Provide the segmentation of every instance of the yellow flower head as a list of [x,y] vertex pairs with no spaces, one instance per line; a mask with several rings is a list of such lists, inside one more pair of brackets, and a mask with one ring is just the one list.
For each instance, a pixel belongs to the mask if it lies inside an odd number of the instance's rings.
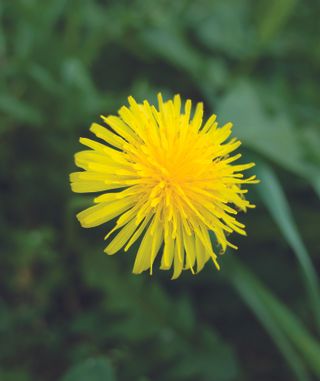
[[86,138],[80,138],[80,142],[90,149],[75,153],[75,165],[85,170],[70,174],[72,191],[77,192],[105,192],[94,199],[95,205],[79,213],[77,217],[83,227],[88,228],[97,226],[117,217],[115,225],[105,238],[115,235],[104,251],[111,255],[123,248],[125,252],[142,236],[132,272],[138,274],[150,268],[151,275],[154,261],[159,252],[161,253],[161,269],[169,269],[173,266],[173,279],[177,278],[184,269],[190,269],[192,273],[199,272],[210,257],[218,268],[217,256],[212,247],[209,231],[213,233],[223,253],[228,246],[237,248],[225,237],[234,231],[245,236],[244,225],[235,218],[239,210],[254,207],[244,197],[246,190],[242,189],[241,184],[256,183],[255,175],[246,179],[240,171],[253,167],[254,163],[234,165],[241,155],[229,155],[242,144],[235,138],[228,140],[233,124],[228,123],[218,129],[214,114],[203,124],[203,103],[198,103],[191,117],[191,101],[187,100],[182,110],[180,96],[176,95],[172,100],[164,102],[159,93],[158,98],[158,109],[145,101],[139,105],[132,97],[128,97],[129,107],[123,106],[119,111],[119,116],[101,116],[109,128],[93,123],[90,130],[107,144],[100,143]]

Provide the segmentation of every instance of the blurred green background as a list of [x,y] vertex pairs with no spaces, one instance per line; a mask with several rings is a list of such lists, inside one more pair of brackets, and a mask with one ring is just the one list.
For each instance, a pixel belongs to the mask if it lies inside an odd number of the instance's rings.
[[[0,230],[1,234],[0,381],[258,381],[320,380],[320,306],[317,268],[320,264],[319,227],[320,168],[320,44],[320,1],[272,0],[251,1],[247,0],[130,0],[0,0],[0,7]],[[103,253],[103,236],[112,224],[91,230],[81,229],[75,218],[76,213],[90,204],[90,197],[70,193],[68,174],[74,170],[73,154],[80,149],[78,136],[89,136],[88,127],[100,114],[116,113],[128,95],[153,101],[158,90],[168,97],[178,93],[195,101],[204,100],[207,115],[217,113],[219,122],[234,121],[234,135],[243,141],[242,152],[246,159],[257,161],[254,171],[263,182],[248,194],[258,207],[239,218],[247,224],[248,238],[232,237],[240,250],[220,257],[222,270],[218,273],[210,263],[198,277],[185,272],[177,281],[171,281],[168,271],[136,276],[131,274],[134,252],[108,257]]]

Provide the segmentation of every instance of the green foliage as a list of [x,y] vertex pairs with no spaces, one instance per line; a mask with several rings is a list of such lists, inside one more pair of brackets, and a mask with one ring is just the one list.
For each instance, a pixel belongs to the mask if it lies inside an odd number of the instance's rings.
[[[320,4],[315,0],[302,7],[297,1],[203,0],[198,1],[140,0],[129,1],[83,0],[19,0],[0,2],[0,185],[1,279],[0,320],[0,381],[104,380],[173,381],[311,380],[319,377],[319,290],[317,269],[320,263],[318,242],[320,179],[320,120],[318,83],[320,55],[318,18]],[[255,171],[262,181],[250,198],[256,198],[257,208],[242,217],[248,227],[248,238],[239,240],[239,254],[230,253],[221,259],[222,271],[216,272],[210,264],[196,277],[186,273],[174,283],[160,270],[152,277],[130,275],[136,248],[113,257],[105,257],[101,238],[111,225],[93,231],[81,230],[74,215],[91,203],[88,197],[71,194],[67,176],[73,169],[73,153],[79,149],[78,138],[88,134],[86,127],[102,113],[115,113],[130,94],[153,101],[158,90],[167,96],[178,92],[195,100],[204,100],[207,114],[217,112],[219,122],[233,121],[235,134],[243,141],[244,158],[251,155],[258,164]]]
[[[295,375],[297,380],[305,381],[310,380],[306,367],[295,348],[293,348],[289,339],[296,333],[293,331],[289,331],[288,338],[283,329],[287,323],[286,319],[279,321],[275,317],[279,314],[281,318],[282,311],[278,306],[282,307],[281,304],[277,304],[277,302],[272,295],[268,295],[270,299],[266,299],[266,295],[267,291],[259,281],[242,266],[237,261],[229,259],[229,272],[227,275],[239,294],[252,310],[273,339]],[[308,334],[306,334],[306,338],[309,339]],[[288,314],[290,318],[291,318],[289,311]]]
[[67,373],[62,379],[61,381],[115,381],[114,374],[110,364],[106,359],[100,358],[96,358],[94,359],[89,359],[85,361],[85,362],[70,369]]
[[[299,380],[310,380],[305,368],[305,366],[310,366],[315,375],[319,377],[320,373],[319,359],[320,355],[320,345],[310,334],[300,321],[289,311],[287,307],[273,296],[271,292],[260,283],[258,279],[233,258],[231,258],[226,272],[227,276],[234,285],[244,300],[254,312],[273,338]],[[305,358],[305,365],[300,359]]]
[[275,174],[269,167],[258,162],[257,174],[261,180],[262,184],[258,188],[261,197],[276,222],[281,230],[283,235],[286,239],[297,257],[306,283],[306,290],[310,297],[310,304],[313,308],[316,322],[320,330],[320,297],[319,284],[316,272],[313,266],[308,252],[301,238],[294,222],[287,202],[278,180]]

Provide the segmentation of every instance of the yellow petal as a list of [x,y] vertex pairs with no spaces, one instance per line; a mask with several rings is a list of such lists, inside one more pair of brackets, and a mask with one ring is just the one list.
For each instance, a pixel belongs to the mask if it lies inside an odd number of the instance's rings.
[[85,210],[77,214],[77,217],[83,227],[88,228],[97,226],[110,220],[127,210],[133,206],[133,202],[132,198],[127,198],[129,199],[124,199],[118,200],[111,202],[106,202],[100,203]]
[[101,138],[109,144],[120,149],[122,149],[123,145],[125,142],[122,138],[113,133],[106,128],[96,123],[93,123],[90,128],[90,131],[94,133],[97,137]]
[[134,220],[132,220],[123,227],[120,231],[104,250],[108,255],[112,255],[114,254],[122,248],[130,238],[134,232],[137,228],[137,227]]

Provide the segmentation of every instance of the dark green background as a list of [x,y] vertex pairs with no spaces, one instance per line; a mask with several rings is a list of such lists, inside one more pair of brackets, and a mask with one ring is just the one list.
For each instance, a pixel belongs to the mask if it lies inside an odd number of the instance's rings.
[[[127,381],[304,381],[320,379],[320,308],[318,280],[315,269],[320,263],[319,227],[320,164],[320,46],[319,1],[271,0],[176,1],[158,0],[107,1],[101,0],[0,0],[0,198],[1,266],[0,335],[0,381]],[[108,258],[103,252],[105,244],[102,238],[111,225],[91,230],[81,229],[75,218],[76,213],[91,204],[90,197],[70,193],[68,174],[74,170],[73,154],[80,149],[78,136],[90,136],[87,127],[102,114],[116,113],[128,95],[153,102],[159,90],[167,98],[178,92],[185,98],[204,101],[207,116],[217,112],[219,122],[233,121],[235,135],[243,141],[244,160],[255,160],[258,166],[253,171],[263,181],[248,194],[258,208],[239,218],[247,224],[248,238],[232,237],[241,248],[220,258],[222,270],[218,273],[210,262],[197,277],[186,272],[176,281],[171,281],[169,272],[154,271],[154,276],[131,274],[135,250]]]

